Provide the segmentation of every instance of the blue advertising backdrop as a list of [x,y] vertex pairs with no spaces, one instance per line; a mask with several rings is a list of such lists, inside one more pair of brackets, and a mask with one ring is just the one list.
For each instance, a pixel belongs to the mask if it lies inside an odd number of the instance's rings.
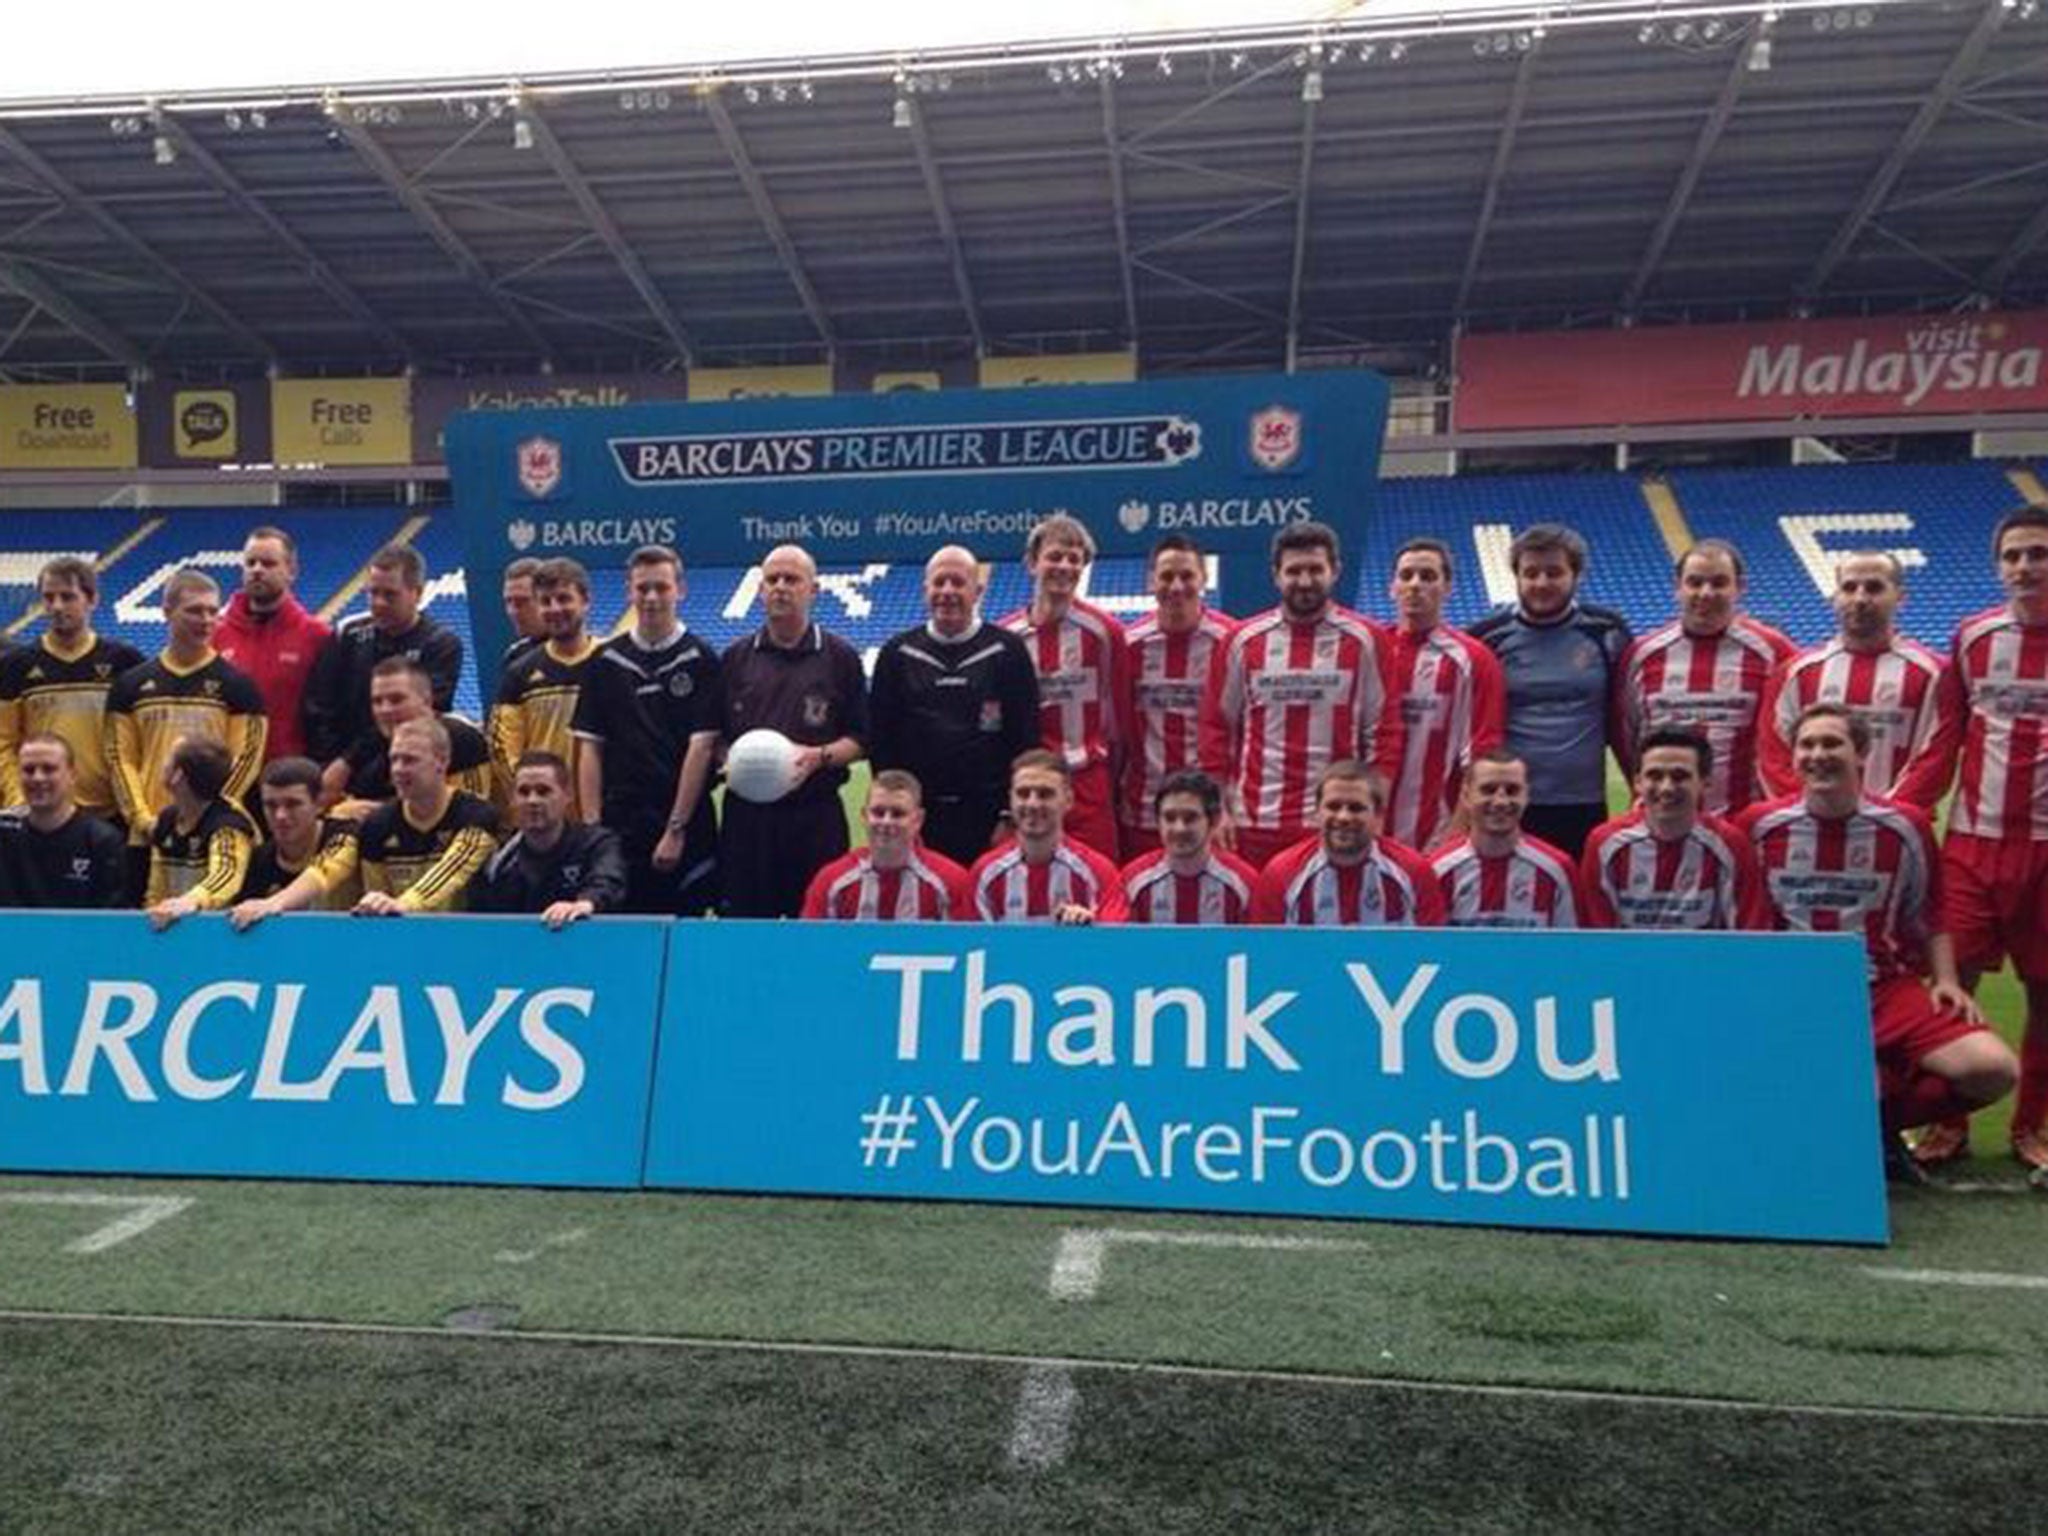
[[671,544],[693,565],[748,565],[786,541],[803,545],[821,562],[923,559],[942,544],[963,543],[985,559],[1016,559],[1032,524],[1059,509],[1083,519],[1107,555],[1143,554],[1162,533],[1185,532],[1222,559],[1221,606],[1248,614],[1274,602],[1265,552],[1279,526],[1313,518],[1337,528],[1346,551],[1357,551],[1374,488],[1388,402],[1388,385],[1374,373],[1332,371],[1301,375],[1251,375],[1139,384],[916,392],[689,404],[461,413],[446,428],[447,457],[466,544],[466,570],[479,656],[497,655],[509,637],[495,599],[504,565],[521,555],[570,555],[594,567],[621,566],[636,545]]
[[424,1180],[627,1187],[638,1185],[668,924],[621,918],[553,934],[510,918],[383,922],[308,915],[273,921],[238,936],[221,917],[194,918],[154,935],[139,914],[5,913],[0,922],[0,1166],[21,1170]]
[[1852,936],[1408,932],[601,921],[549,935],[530,919],[365,920],[299,914],[237,936],[216,916],[152,935],[140,914],[0,913],[0,1168],[27,1171],[387,1179],[981,1200],[1859,1242],[1887,1239],[1862,948]]
[[[1887,1239],[1862,948],[1853,938],[1785,936],[1253,930],[1077,930],[919,925],[717,923],[690,928],[668,989],[645,1180],[656,1186],[1207,1210],[1864,1242]],[[1796,1132],[1798,1143],[1730,1131],[1756,1123]]]

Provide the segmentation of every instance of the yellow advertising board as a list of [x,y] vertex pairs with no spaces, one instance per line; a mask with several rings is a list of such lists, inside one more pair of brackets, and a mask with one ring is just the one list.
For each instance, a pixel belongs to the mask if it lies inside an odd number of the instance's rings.
[[363,465],[404,465],[411,461],[410,381],[402,378],[278,379],[272,383],[273,459],[282,464]]
[[174,457],[233,460],[238,454],[238,399],[233,389],[216,390],[178,390],[172,396],[172,446]]
[[688,375],[688,399],[693,402],[720,401],[765,398],[830,395],[833,391],[833,376],[830,364],[691,369]]
[[979,380],[982,387],[990,388],[1089,383],[1132,383],[1137,377],[1135,353],[1125,352],[1061,354],[1025,357],[997,357],[981,359]]
[[127,387],[120,384],[0,385],[0,469],[53,469],[134,468],[139,461],[136,419]]

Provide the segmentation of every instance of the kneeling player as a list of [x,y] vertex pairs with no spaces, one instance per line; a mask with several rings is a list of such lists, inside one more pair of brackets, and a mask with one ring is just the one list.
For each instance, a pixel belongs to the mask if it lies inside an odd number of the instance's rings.
[[1774,926],[1749,841],[1731,823],[1703,811],[1705,789],[1710,780],[1712,750],[1705,736],[1686,726],[1654,727],[1641,738],[1633,785],[1637,806],[1622,816],[1603,823],[1589,835],[1581,865],[1586,927],[1606,929],[1767,930]]
[[[357,822],[346,817],[321,814],[319,807],[323,779],[320,765],[305,757],[281,757],[266,765],[259,780],[260,805],[271,838],[256,848],[238,900],[259,901],[284,889],[320,857],[357,832]],[[323,904],[328,910],[348,910],[362,894],[359,884],[351,880],[328,892]]]
[[152,927],[161,930],[192,913],[223,909],[234,901],[245,879],[256,836],[249,818],[223,798],[236,764],[228,748],[212,737],[183,737],[174,747],[163,771],[163,784],[170,802],[159,815],[149,837],[150,865],[145,903]]
[[1253,896],[1253,922],[1302,926],[1441,926],[1444,920],[1444,898],[1433,870],[1422,855],[1380,835],[1387,802],[1387,781],[1380,772],[1357,760],[1339,760],[1324,768],[1316,784],[1314,810],[1320,831],[1275,855],[1261,873]]
[[82,811],[75,798],[77,776],[72,746],[63,736],[38,732],[19,743],[17,765],[26,805],[0,810],[0,907],[44,908],[117,908],[126,904],[127,854],[125,837],[108,822]]
[[868,842],[823,866],[810,881],[801,910],[802,917],[848,920],[944,920],[966,916],[968,875],[959,865],[926,847],[921,840],[925,817],[921,781],[905,769],[884,769],[873,776],[862,812]]
[[512,762],[512,802],[517,831],[470,881],[466,899],[469,912],[539,914],[547,927],[554,930],[602,912],[618,911],[626,899],[627,869],[617,835],[601,826],[571,823],[571,776],[567,762],[553,751],[527,750]]
[[1469,833],[1438,846],[1429,860],[1443,891],[1449,927],[1578,928],[1584,904],[1573,863],[1562,851],[1521,831],[1529,795],[1527,767],[1519,757],[1504,750],[1491,750],[1473,759],[1460,791]]
[[355,836],[342,838],[280,892],[266,899],[241,902],[230,915],[235,928],[244,929],[272,915],[319,905],[338,883],[360,876],[366,892],[352,910],[360,916],[386,916],[462,910],[467,884],[494,852],[496,813],[487,802],[448,783],[449,735],[439,720],[423,719],[399,725],[390,739],[389,758],[396,799],[380,805],[366,818]]
[[1915,809],[1866,796],[1860,786],[1869,737],[1866,725],[1839,706],[1821,704],[1801,712],[1792,739],[1794,765],[1803,786],[1800,796],[1752,808],[1740,821],[1753,840],[1777,928],[1805,931],[1861,931],[1868,952],[1887,1167],[1895,1176],[1912,1173],[1896,1133],[1998,1100],[2016,1081],[2017,1064],[2011,1050],[1987,1027],[1970,993],[1960,985],[1951,938],[1938,927],[1940,875],[1934,840],[1926,818]]
[[1239,924],[1248,921],[1257,874],[1251,865],[1214,845],[1213,839],[1222,815],[1221,789],[1207,773],[1185,768],[1165,775],[1154,795],[1152,822],[1162,846],[1126,864],[1122,874],[1132,922],[1175,925]]
[[1118,867],[1093,848],[1066,835],[1065,820],[1073,804],[1072,774],[1063,758],[1047,749],[1033,749],[1018,755],[1011,770],[1009,800],[1016,838],[981,857],[970,872],[970,918],[988,921],[1027,921],[1077,925],[1124,922],[1128,915]]

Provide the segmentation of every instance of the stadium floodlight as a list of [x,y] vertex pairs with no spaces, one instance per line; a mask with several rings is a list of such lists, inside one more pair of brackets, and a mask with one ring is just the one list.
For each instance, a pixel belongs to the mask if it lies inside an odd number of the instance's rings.
[[1773,44],[1768,36],[1756,38],[1751,46],[1746,67],[1753,72],[1767,72],[1771,69]]
[[534,145],[534,135],[531,123],[524,116],[516,118],[513,125],[512,144],[515,150],[524,151],[531,150]]
[[892,123],[895,128],[907,130],[914,127],[914,110],[910,98],[906,95],[900,95],[895,99],[892,117]]
[[178,157],[177,147],[168,136],[159,133],[154,137],[152,146],[154,163],[159,166],[168,166],[174,164]]
[[1320,68],[1310,68],[1303,76],[1301,92],[1301,101],[1312,104],[1322,101],[1324,96],[1324,78]]

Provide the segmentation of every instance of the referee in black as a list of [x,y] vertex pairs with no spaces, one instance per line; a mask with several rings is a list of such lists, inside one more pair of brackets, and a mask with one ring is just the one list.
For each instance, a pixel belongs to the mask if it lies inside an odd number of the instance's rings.
[[718,887],[717,828],[709,785],[723,712],[718,655],[681,622],[677,609],[685,588],[682,559],[672,547],[649,545],[636,550],[627,563],[626,586],[634,622],[600,649],[579,692],[573,723],[579,805],[597,808],[597,820],[618,834],[627,862],[628,889],[625,912],[702,917],[716,905]]
[[1018,753],[1040,746],[1039,688],[1031,657],[1021,638],[982,619],[978,609],[984,584],[977,558],[962,546],[946,546],[932,555],[925,568],[924,589],[929,621],[892,637],[879,651],[872,680],[870,757],[876,770],[903,769],[913,773],[925,788],[925,843],[968,868],[987,850],[1008,803],[1010,767]]
[[839,792],[850,764],[865,755],[868,724],[866,682],[859,656],[846,641],[825,631],[811,616],[818,589],[815,561],[800,547],[784,544],[762,561],[760,589],[765,625],[729,646],[722,657],[724,716],[722,733],[728,745],[752,729],[778,730],[798,745],[795,788],[773,804],[753,804],[727,790],[722,809],[719,858],[726,916],[754,918],[798,917],[809,880],[816,870],[847,851],[850,837]]

